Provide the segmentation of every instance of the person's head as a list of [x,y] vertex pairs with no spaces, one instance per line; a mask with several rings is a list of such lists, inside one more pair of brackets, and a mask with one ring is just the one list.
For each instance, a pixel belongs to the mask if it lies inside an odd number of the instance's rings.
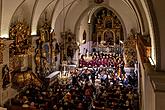
[[82,108],[83,106],[83,105],[80,101],[80,104],[79,102],[77,108]]
[[36,104],[33,102],[31,102],[30,105],[33,106]]
[[84,59],[84,55],[81,55],[81,59]]
[[63,110],[63,107],[60,107],[59,110]]
[[54,110],[58,110],[57,106],[55,104],[53,107]]
[[41,107],[39,110],[43,110],[45,109]]

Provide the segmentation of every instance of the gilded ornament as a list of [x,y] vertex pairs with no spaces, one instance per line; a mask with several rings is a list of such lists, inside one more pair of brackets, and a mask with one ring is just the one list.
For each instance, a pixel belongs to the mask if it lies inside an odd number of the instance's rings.
[[0,64],[4,63],[3,62],[3,54],[0,49]]

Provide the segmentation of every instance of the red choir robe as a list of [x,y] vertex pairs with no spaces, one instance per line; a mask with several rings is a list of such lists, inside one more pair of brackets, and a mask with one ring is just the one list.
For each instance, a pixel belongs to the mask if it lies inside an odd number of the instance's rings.
[[108,59],[106,58],[105,57],[103,61],[104,65],[105,66],[107,67],[108,65]]

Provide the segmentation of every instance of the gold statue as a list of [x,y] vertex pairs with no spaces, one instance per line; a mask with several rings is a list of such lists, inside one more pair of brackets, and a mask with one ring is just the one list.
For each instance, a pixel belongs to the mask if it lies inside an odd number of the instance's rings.
[[41,30],[41,35],[40,33],[41,39],[41,41],[45,42],[45,34],[44,30]]

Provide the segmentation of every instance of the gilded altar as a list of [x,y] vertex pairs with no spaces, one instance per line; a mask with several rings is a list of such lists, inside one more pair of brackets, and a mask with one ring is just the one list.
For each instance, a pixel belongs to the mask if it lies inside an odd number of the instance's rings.
[[69,29],[68,31],[62,32],[61,35],[62,41],[60,46],[61,50],[62,62],[64,60],[71,61],[73,59],[74,55],[75,54],[77,49],[79,49],[79,47],[76,41],[76,37],[75,34],[73,34]]
[[58,54],[60,50],[58,42],[55,38],[55,34],[54,30],[51,30],[51,28],[49,24],[45,23],[39,30],[39,35],[40,35],[38,39],[36,41],[35,56],[34,55],[35,67],[36,65],[35,70],[36,73],[41,79],[44,78],[54,71],[55,71],[55,69],[57,58],[57,54]]
[[127,67],[134,67],[135,62],[137,61],[137,57],[136,46],[137,40],[134,34],[132,32],[131,35],[128,36],[128,37],[124,43],[124,54],[125,62]]
[[[34,50],[34,48],[32,45],[32,37],[30,34],[30,29],[28,25],[26,23],[22,22],[18,22],[13,25],[11,25],[9,33],[9,39],[13,41],[10,45],[9,48],[9,71],[11,75],[12,88],[19,89],[25,87],[25,86],[30,84],[33,83],[37,84],[38,83],[36,82],[40,80],[36,77],[35,78],[35,73],[32,72],[32,59],[33,55],[32,54]],[[37,81],[35,81],[36,79]]]
[[133,33],[131,33],[128,37],[126,41],[124,43],[124,52],[125,62],[127,67],[134,67],[134,64],[137,60],[137,53],[136,46],[138,47],[141,58],[142,62],[148,62],[150,57],[151,57],[151,40],[149,36],[147,35],[145,36],[138,33],[136,35]]
[[24,23],[20,22],[17,22],[15,25],[11,26],[9,34],[9,39],[14,41],[13,42],[10,46],[9,49],[9,59],[10,63],[9,68],[10,66],[11,71],[27,71],[28,69],[29,68],[33,68],[29,66],[31,62],[29,62],[28,58],[30,58],[31,54],[32,50],[33,52],[33,47],[31,47],[31,41],[30,30],[28,26]]
[[0,39],[0,64],[3,64],[3,52],[5,45],[2,39]]
[[[118,45],[120,44],[120,40],[122,41],[124,40],[122,24],[121,23],[117,16],[112,11],[105,8],[102,9],[96,13],[94,18],[95,20],[94,22],[95,26],[93,31],[92,40],[93,41],[98,45],[102,44],[106,46],[113,46],[117,44]],[[103,42],[105,43],[102,43]]]

